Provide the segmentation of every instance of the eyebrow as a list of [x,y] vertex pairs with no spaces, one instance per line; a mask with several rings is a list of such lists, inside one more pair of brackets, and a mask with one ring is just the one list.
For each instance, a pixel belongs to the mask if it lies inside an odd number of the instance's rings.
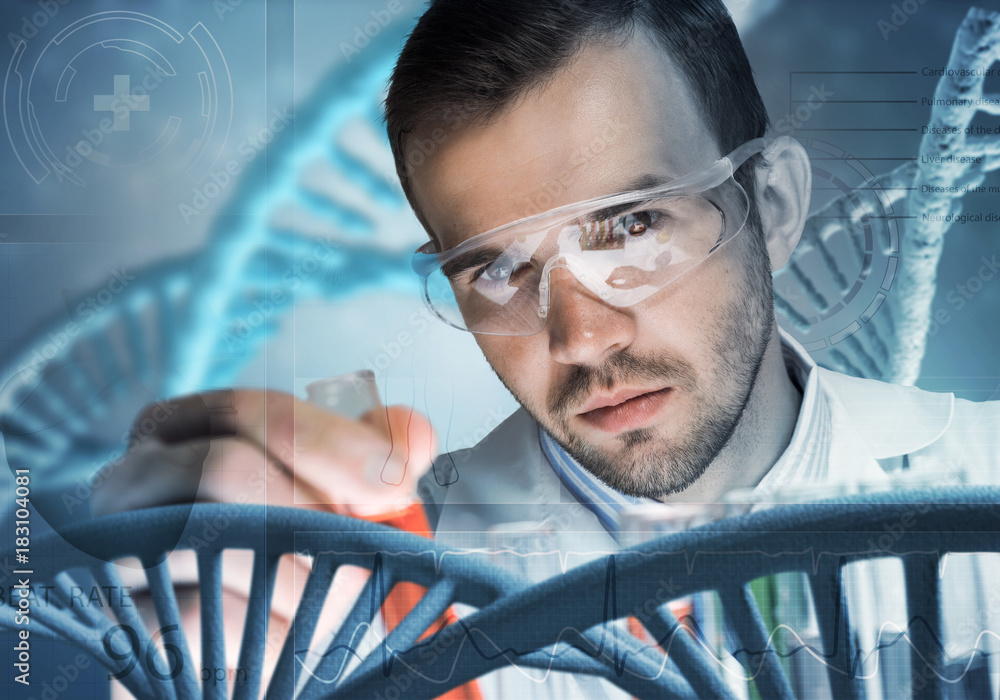
[[[611,194],[651,189],[663,186],[678,178],[672,175],[657,175],[646,173],[626,182],[620,187],[615,189]],[[491,262],[492,258],[477,260],[466,262],[466,258],[475,253],[461,255],[441,267],[447,277],[452,278],[450,272],[456,275],[469,268],[487,262]],[[637,204],[633,202],[605,208],[589,213],[590,218],[601,220],[615,217],[634,208]],[[440,250],[443,246],[443,242],[429,226],[424,226],[430,238]]]
[[578,224],[587,221],[602,221],[610,219],[615,219],[628,212],[633,211],[642,206],[646,202],[642,201],[631,201],[620,204],[611,206],[590,212],[583,217],[579,217],[575,220]]
[[636,190],[644,190],[662,186],[671,182],[678,177],[672,176],[648,174],[644,174],[626,183],[624,189],[620,190],[624,192]]
[[495,261],[503,250],[498,246],[491,246],[487,248],[479,248],[459,255],[442,265],[442,272],[448,279],[452,280],[465,271]]
[[[626,183],[622,189],[616,191],[621,192],[641,191],[661,187],[677,178],[672,177],[648,174],[644,174]],[[631,201],[607,207],[588,213],[588,218],[594,220],[612,219],[635,209],[645,202]]]

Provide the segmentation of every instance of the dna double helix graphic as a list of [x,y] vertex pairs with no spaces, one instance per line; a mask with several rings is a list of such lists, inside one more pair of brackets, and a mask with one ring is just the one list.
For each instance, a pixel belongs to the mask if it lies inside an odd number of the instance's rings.
[[127,442],[108,444],[93,440],[93,424],[141,394],[144,402],[230,384],[296,303],[309,299],[345,299],[373,288],[417,293],[408,260],[419,228],[395,180],[390,160],[377,157],[388,151],[378,127],[382,91],[407,26],[398,23],[385,29],[355,60],[331,72],[294,114],[294,127],[275,135],[274,150],[280,157],[257,158],[246,170],[239,187],[214,222],[206,246],[192,255],[163,261],[136,273],[124,291],[77,323],[70,342],[56,342],[67,335],[66,320],[56,318],[7,362],[8,380],[0,390],[0,429],[4,437],[4,458],[10,468],[30,464],[38,484],[46,484],[52,500],[37,503],[48,520],[58,523],[79,512],[74,507],[86,493],[86,476],[123,453]]
[[[397,23],[384,30],[357,58],[333,70],[294,112],[294,128],[276,134],[272,157],[255,159],[213,225],[207,245],[192,255],[162,261],[136,274],[136,280],[83,323],[70,343],[52,343],[65,329],[65,320],[54,320],[8,361],[9,378],[0,391],[0,428],[4,440],[3,458],[11,470],[27,463],[48,494],[38,507],[51,523],[66,520],[86,493],[86,476],[123,453],[126,443],[108,444],[93,438],[93,425],[142,388],[146,402],[231,384],[295,304],[310,298],[343,301],[366,290],[383,289],[416,295],[418,288],[409,268],[409,256],[420,230],[397,184],[378,124],[384,87],[408,23]],[[958,186],[978,183],[1000,164],[1000,138],[966,138],[964,130],[980,112],[999,113],[988,100],[967,99],[958,106],[934,106],[928,124],[957,127],[955,136],[926,135],[921,152],[981,156],[981,163],[908,164],[878,177],[856,162],[863,185],[834,199],[821,214],[810,219],[792,262],[776,276],[776,305],[782,323],[798,334],[810,350],[826,349],[820,363],[850,374],[913,383],[924,352],[937,264],[950,222],[895,218],[903,212],[953,213],[961,209],[961,194],[940,194]],[[983,68],[1000,58],[1000,25],[997,14],[972,8],[957,34],[948,68]],[[941,78],[937,97],[982,97],[983,76]],[[871,289],[871,256],[881,256],[885,268]],[[809,335],[820,326],[827,327],[846,318],[835,333]],[[802,264],[807,254],[822,261],[819,267]],[[924,182],[935,185],[934,194],[922,191]],[[782,290],[796,289],[793,301]]]
[[833,145],[810,139],[805,145],[820,156],[842,162],[856,184],[850,185],[825,171],[818,161],[813,162],[814,177],[837,184],[845,192],[810,217],[791,262],[775,275],[776,307],[784,323],[810,352],[819,352],[818,364],[855,376],[884,379],[910,385],[918,378],[931,320],[931,303],[936,289],[935,277],[946,234],[961,211],[964,191],[979,186],[987,174],[999,168],[1000,139],[995,136],[968,136],[965,131],[979,114],[1000,114],[996,95],[983,95],[984,73],[1000,56],[998,14],[972,7],[957,32],[945,74],[938,83],[919,153],[933,158],[920,158],[877,176],[856,158]]

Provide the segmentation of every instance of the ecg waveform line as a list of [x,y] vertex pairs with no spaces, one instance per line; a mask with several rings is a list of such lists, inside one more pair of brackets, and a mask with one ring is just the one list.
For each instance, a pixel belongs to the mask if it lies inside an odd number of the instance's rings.
[[[828,661],[841,655],[843,606],[842,585],[839,577],[835,588],[836,604],[833,627],[832,650],[826,653],[807,641],[791,626],[781,623],[772,630],[763,649],[756,650],[743,646],[728,653],[737,661],[746,656],[745,669],[757,668],[748,676],[735,672],[710,646],[704,629],[692,615],[685,615],[669,626],[668,632],[652,644],[640,643],[638,639],[626,633],[632,649],[619,650],[620,634],[616,634],[615,621],[620,620],[617,603],[617,568],[615,556],[610,555],[606,566],[602,621],[596,626],[602,629],[595,644],[587,633],[571,626],[563,627],[554,642],[545,647],[522,650],[515,647],[502,648],[461,618],[455,622],[463,631],[448,675],[442,679],[430,678],[405,661],[405,657],[432,647],[451,625],[440,622],[432,633],[416,644],[405,649],[390,649],[386,637],[378,642],[383,676],[389,677],[396,662],[428,682],[443,684],[451,680],[463,649],[468,644],[485,660],[494,661],[502,657],[547,658],[549,662],[541,679],[532,677],[515,662],[511,664],[531,680],[543,682],[552,671],[560,671],[556,662],[567,654],[581,653],[596,661],[609,661],[617,677],[628,674],[644,680],[656,680],[668,663],[674,639],[682,631],[691,634],[709,657],[725,673],[749,681],[770,668],[768,657],[790,658],[800,653],[808,653],[823,666],[852,680],[874,678],[878,673],[878,662],[868,675],[860,672],[872,656],[878,661],[880,652],[904,641],[910,644],[911,649],[940,680],[949,683],[959,683],[971,669],[977,655],[987,658],[997,653],[979,649],[980,642],[988,635],[1000,640],[1000,636],[990,630],[981,630],[972,648],[952,655],[952,659],[968,657],[968,662],[956,678],[947,677],[913,645],[909,632],[921,626],[935,647],[943,653],[947,650],[941,638],[923,616],[912,616],[904,629],[889,621],[881,624],[873,649],[854,649],[847,668],[839,668]],[[310,649],[297,650],[294,657],[314,679],[325,684],[336,683],[344,677],[350,656],[362,662],[368,657],[349,643],[331,646],[320,659],[342,652],[344,656],[338,672],[331,678],[320,677],[303,661]],[[369,597],[369,621],[373,619],[387,596],[382,552],[375,554]],[[647,676],[628,668],[628,660],[655,649],[660,659],[658,674]],[[799,643],[782,651],[774,643],[775,636],[782,630],[789,632]],[[352,643],[360,631],[373,631],[372,623],[366,622],[356,626],[350,638]],[[590,648],[562,639],[571,634],[591,642]],[[888,626],[897,626],[897,632],[891,640],[882,641]],[[492,653],[476,639],[475,632],[498,651]]]

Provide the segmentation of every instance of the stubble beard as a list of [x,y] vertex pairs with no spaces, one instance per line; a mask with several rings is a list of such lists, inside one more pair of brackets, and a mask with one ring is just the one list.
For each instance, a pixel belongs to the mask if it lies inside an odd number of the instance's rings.
[[[746,244],[747,277],[736,291],[734,302],[723,311],[723,322],[712,341],[716,360],[714,379],[700,382],[691,364],[669,353],[640,357],[627,348],[610,357],[601,368],[574,366],[566,382],[547,397],[547,416],[540,416],[500,377],[526,410],[578,464],[616,490],[631,496],[657,499],[686,490],[703,475],[734,434],[754,390],[774,324],[773,291],[769,259],[759,232],[748,230],[741,234],[756,239]],[[666,436],[649,427],[622,432],[615,437],[620,449],[610,454],[570,427],[570,407],[599,388],[610,391],[617,386],[635,385],[644,382],[671,386],[687,395],[690,403],[697,407],[682,435]]]

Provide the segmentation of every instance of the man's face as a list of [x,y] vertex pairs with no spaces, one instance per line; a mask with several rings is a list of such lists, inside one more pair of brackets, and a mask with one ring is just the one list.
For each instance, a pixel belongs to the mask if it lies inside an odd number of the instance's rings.
[[[499,378],[531,415],[586,468],[622,492],[656,498],[684,490],[698,479],[732,434],[751,393],[773,326],[770,267],[759,233],[747,228],[696,268],[638,305],[620,308],[604,303],[561,267],[552,271],[548,323],[537,335],[516,337],[476,335],[477,342]],[[651,179],[669,180],[710,165],[722,155],[677,67],[641,32],[623,46],[589,45],[580,50],[576,59],[490,124],[449,130],[446,125],[431,125],[410,139],[410,146],[437,128],[438,149],[410,174],[415,202],[444,249],[499,225],[558,206],[634,188]]]

